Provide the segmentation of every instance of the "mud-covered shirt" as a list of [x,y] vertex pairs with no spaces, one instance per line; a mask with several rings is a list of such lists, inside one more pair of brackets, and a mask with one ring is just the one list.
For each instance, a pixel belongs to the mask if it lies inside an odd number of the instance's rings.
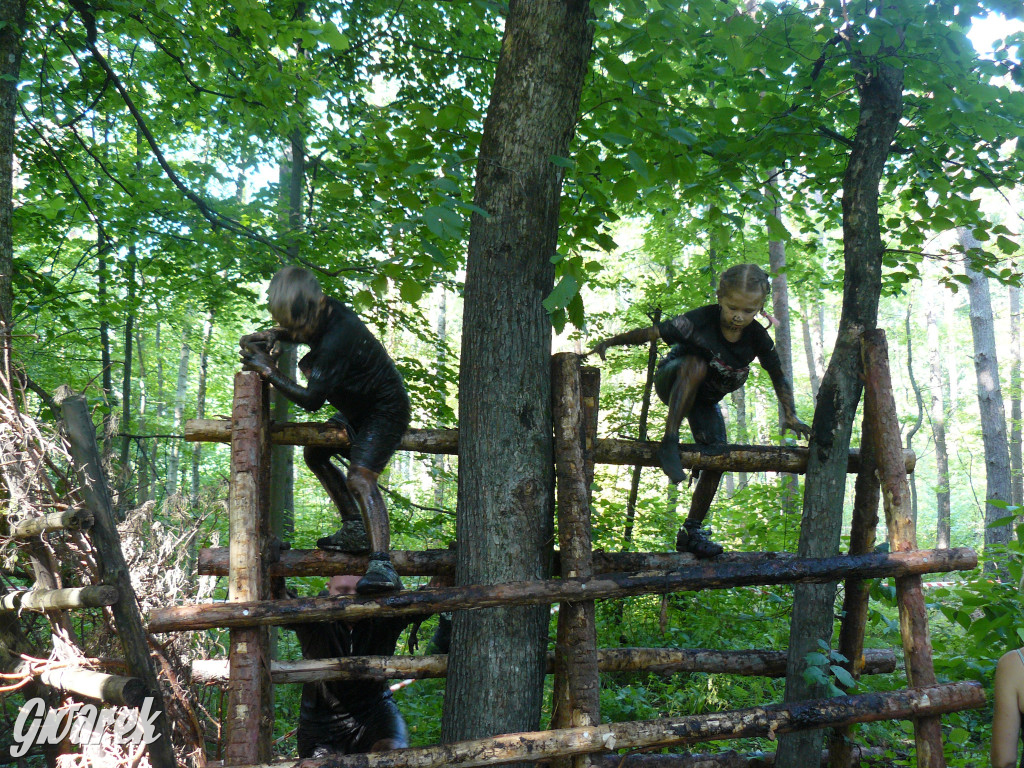
[[755,359],[769,372],[781,372],[781,362],[771,337],[765,328],[755,321],[744,328],[737,342],[729,342],[721,331],[721,308],[717,303],[696,309],[658,324],[661,338],[674,346],[659,364],[659,368],[680,357],[691,355],[703,357],[709,363],[709,372],[697,395],[702,401],[717,402],[743,385],[749,374],[749,366]]
[[299,369],[307,376],[309,393],[322,396],[333,406],[351,419],[359,418],[372,410],[408,419],[410,405],[402,378],[394,363],[380,342],[352,310],[337,300],[328,298],[329,313],[324,332],[310,346],[309,352],[299,361]]
[[[287,625],[296,633],[305,659],[315,659],[375,655],[390,656],[395,653],[396,644],[405,627],[418,618],[405,616],[363,620],[350,624],[344,621]],[[348,728],[350,719],[359,717],[376,706],[382,698],[391,698],[388,680],[350,679],[303,683],[300,710],[300,722],[304,727],[327,733]]]

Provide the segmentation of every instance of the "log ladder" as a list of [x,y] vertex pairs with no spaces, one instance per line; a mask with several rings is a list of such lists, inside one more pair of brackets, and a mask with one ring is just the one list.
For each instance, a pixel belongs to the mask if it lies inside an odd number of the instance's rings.
[[[862,451],[851,451],[849,469],[857,478],[849,554],[830,558],[800,558],[780,553],[736,553],[697,563],[689,553],[593,553],[590,530],[590,491],[595,463],[657,466],[656,444],[596,438],[600,373],[567,352],[552,359],[560,578],[550,581],[429,589],[382,598],[308,598],[271,601],[271,578],[364,572],[366,557],[314,551],[272,551],[266,502],[270,444],[344,446],[344,432],[324,424],[270,424],[266,384],[254,372],[237,373],[232,421],[194,420],[186,424],[186,440],[231,442],[230,548],[201,551],[199,573],[228,576],[228,602],[170,607],[151,613],[150,632],[191,631],[218,627],[230,629],[229,660],[195,662],[193,679],[228,685],[225,765],[266,765],[270,759],[271,684],[329,679],[444,677],[446,656],[365,658],[271,662],[267,627],[271,625],[560,602],[556,649],[548,664],[555,674],[552,730],[302,763],[310,765],[403,767],[472,766],[543,760],[566,766],[698,765],[683,755],[617,754],[617,750],[638,750],[831,727],[829,766],[858,764],[847,732],[854,723],[898,719],[913,720],[918,768],[945,766],[939,720],[943,713],[982,707],[985,694],[975,681],[937,685],[920,575],[974,569],[978,556],[969,548],[918,551],[906,473],[913,470],[914,454],[902,450],[891,387],[884,332],[873,331],[862,339],[866,385]],[[695,671],[784,676],[786,660],[783,652],[597,648],[594,599],[734,587],[847,580],[839,645],[853,676],[894,670],[896,657],[889,651],[863,651],[869,578],[895,577],[908,689],[771,705],[742,710],[648,721],[600,724],[599,671],[640,670],[662,673]],[[716,457],[683,449],[684,467],[800,473],[806,469],[806,448],[734,446]],[[454,551],[393,552],[394,567],[403,575],[429,575],[454,571]],[[457,430],[411,430],[403,440],[402,449],[431,453],[457,453]],[[873,552],[880,489],[888,528],[889,553]],[[729,752],[701,758],[700,765],[766,765],[761,757],[746,762]]]

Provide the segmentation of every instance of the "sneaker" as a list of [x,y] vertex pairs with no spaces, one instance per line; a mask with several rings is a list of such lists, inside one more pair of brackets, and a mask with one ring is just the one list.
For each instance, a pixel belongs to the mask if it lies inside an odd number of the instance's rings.
[[356,593],[362,595],[371,595],[402,590],[402,584],[397,573],[393,567],[388,553],[373,553],[370,558],[369,566],[365,574],[356,585]]
[[657,452],[657,456],[661,467],[672,483],[676,484],[682,482],[687,478],[682,466],[678,440],[678,435],[666,434],[663,439]]
[[723,553],[724,548],[710,539],[712,531],[697,524],[685,523],[678,533],[676,541],[676,551],[693,553],[698,559],[713,558]]
[[356,554],[364,554],[370,552],[370,545],[362,517],[353,518],[344,518],[340,529],[330,536],[320,538],[317,542],[317,547],[324,550],[336,552]]

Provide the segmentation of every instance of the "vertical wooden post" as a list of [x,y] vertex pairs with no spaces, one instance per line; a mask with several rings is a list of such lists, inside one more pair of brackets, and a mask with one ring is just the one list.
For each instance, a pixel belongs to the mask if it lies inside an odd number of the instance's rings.
[[[849,551],[850,555],[866,554],[873,550],[876,536],[880,482],[878,477],[874,434],[878,423],[872,401],[866,401],[863,417],[859,474],[856,479]],[[863,643],[867,619],[870,582],[859,578],[850,578],[846,581],[838,646],[839,650],[849,661],[841,663],[855,680],[859,678],[865,666]],[[832,729],[829,739],[829,768],[846,768],[853,763],[853,751],[850,739],[853,727],[848,725]]]
[[[553,357],[552,376],[553,417],[555,434],[554,450],[556,466],[558,527],[562,578],[593,576],[589,491],[584,453],[585,431],[579,356],[573,353],[561,353]],[[598,663],[597,659],[595,606],[593,601],[576,603],[561,603],[559,610],[556,642],[553,728],[595,725],[600,724]],[[561,763],[578,768],[589,764],[586,755],[579,755]]]
[[92,512],[94,521],[88,535],[95,548],[103,582],[117,587],[120,597],[111,610],[131,675],[141,680],[146,687],[145,697],[151,699],[155,717],[153,721],[156,740],[147,747],[152,768],[173,768],[176,764],[162,694],[152,661],[129,570],[123,556],[120,537],[114,522],[110,494],[102,469],[95,429],[84,396],[74,395],[62,399],[61,410],[69,442],[70,450],[81,484],[81,493],[88,509]]
[[583,447],[583,461],[588,503],[592,496],[591,488],[594,482],[595,466],[595,455],[599,414],[599,402],[601,378],[600,369],[593,366],[582,366],[580,370],[580,379],[582,395],[584,440]]
[[[231,473],[229,504],[229,557],[228,600],[242,602],[269,598],[269,585],[264,560],[269,544],[269,399],[267,386],[255,372],[240,372],[235,375],[232,418]],[[230,630],[229,658],[230,669],[226,718],[225,757],[228,764],[255,764],[269,761],[273,719],[271,703],[269,630],[265,627]]]
[[[908,483],[902,457],[902,445],[890,377],[885,332],[877,329],[865,333],[862,338],[862,349],[865,377],[865,402],[871,404],[876,419],[874,432],[876,460],[878,464],[891,552],[917,550],[917,543]],[[928,623],[920,576],[908,576],[895,579],[901,631],[908,681],[911,688],[936,684]],[[941,719],[938,715],[914,719],[918,768],[945,768],[941,734]]]

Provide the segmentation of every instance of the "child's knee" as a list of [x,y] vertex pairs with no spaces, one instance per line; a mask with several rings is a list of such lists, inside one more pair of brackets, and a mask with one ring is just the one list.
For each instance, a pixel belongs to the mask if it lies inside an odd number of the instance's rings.
[[319,446],[305,446],[303,450],[303,458],[308,467],[313,467],[322,466],[329,463],[332,452],[330,449]]
[[709,369],[708,362],[701,357],[693,355],[688,355],[682,359],[682,363],[679,368],[679,376],[680,380],[688,380],[701,382],[706,378]]

